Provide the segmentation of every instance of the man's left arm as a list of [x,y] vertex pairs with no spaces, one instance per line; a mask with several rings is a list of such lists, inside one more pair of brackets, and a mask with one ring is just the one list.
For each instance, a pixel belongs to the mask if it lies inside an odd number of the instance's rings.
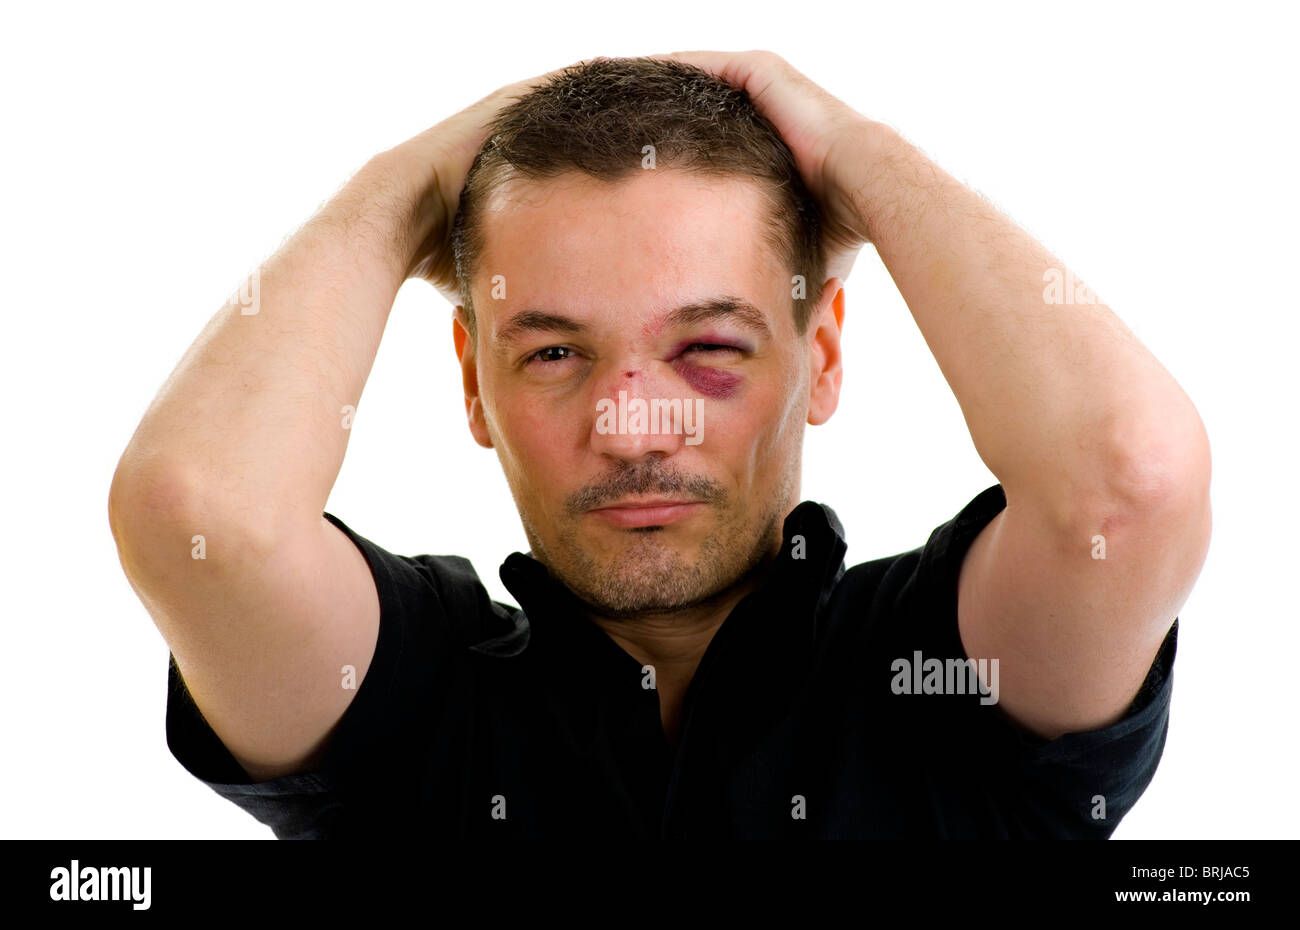
[[960,635],[969,657],[1000,659],[999,704],[1008,715],[1042,737],[1093,729],[1119,720],[1139,688],[1171,623],[1189,594],[1206,556],[1211,531],[1209,443],[1201,419],[1180,386],[1124,324],[1036,240],[887,127],[867,121],[844,153],[844,188],[865,232],[889,270],[962,409],[977,451],[1004,488],[1008,505],[974,541],[962,568],[958,594]]
[[[1202,419],[1175,380],[1104,303],[1094,302],[1062,262],[983,198],[950,176],[893,130],[856,113],[771,53],[679,53],[745,88],[791,146],[803,175],[825,209],[832,247],[871,241],[885,263],[960,405],[978,453],[1004,489],[1008,505],[974,540],[959,575],[958,628],[968,657],[999,659],[999,705],[1015,722],[1044,738],[1102,727],[1119,720],[1132,702],[1204,562],[1210,538],[1210,450]],[[841,255],[830,268],[847,268]]]

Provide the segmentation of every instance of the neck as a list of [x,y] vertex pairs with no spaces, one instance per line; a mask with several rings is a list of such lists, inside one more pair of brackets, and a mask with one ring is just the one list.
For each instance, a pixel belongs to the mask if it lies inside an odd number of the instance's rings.
[[672,670],[689,666],[692,672],[715,633],[738,603],[759,586],[755,574],[751,572],[735,584],[707,600],[678,610],[650,612],[635,617],[614,619],[594,614],[588,616],[625,650],[644,665],[654,665],[657,678]]
[[770,560],[770,556],[728,588],[705,600],[677,610],[649,612],[635,617],[613,619],[592,613],[589,618],[604,630],[616,644],[641,664],[653,668],[665,735],[670,745],[676,747],[686,691],[708,646],[721,625],[744,597],[759,587],[762,569]]

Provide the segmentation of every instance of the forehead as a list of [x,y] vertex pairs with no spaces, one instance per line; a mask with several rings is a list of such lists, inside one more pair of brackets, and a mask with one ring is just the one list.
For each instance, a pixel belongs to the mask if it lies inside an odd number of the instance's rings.
[[[787,273],[770,242],[769,201],[759,183],[738,177],[717,177],[659,168],[638,171],[618,181],[603,181],[575,171],[542,181],[517,178],[495,189],[484,205],[482,224],[483,247],[476,273],[476,314],[500,316],[502,310],[522,302],[560,304],[570,313],[598,312],[608,307],[637,308],[642,314],[704,295],[724,293],[739,295],[764,308],[789,290]],[[505,276],[505,300],[483,300],[481,295],[491,292],[495,274]]]

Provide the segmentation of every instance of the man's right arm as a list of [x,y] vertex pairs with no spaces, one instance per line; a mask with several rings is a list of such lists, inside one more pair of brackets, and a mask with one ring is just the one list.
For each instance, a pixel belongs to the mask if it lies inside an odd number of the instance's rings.
[[360,685],[376,647],[380,608],[373,578],[360,551],[322,515],[346,451],[351,410],[358,405],[395,296],[422,245],[439,239],[451,216],[437,187],[437,172],[416,139],[373,158],[258,270],[255,314],[230,303],[219,311],[188,350],[146,413],[118,464],[110,492],[110,522],[126,575],[166,640],[192,696],[213,730],[255,781],[312,768],[356,691],[343,688],[342,666],[352,665]]
[[[164,636],[192,698],[213,731],[255,781],[314,769],[370,666],[378,641],[380,606],[376,584],[362,552],[322,514],[345,455],[352,409],[357,407],[397,291],[408,276],[426,280],[451,299],[457,294],[448,238],[462,187],[496,112],[560,69],[508,85],[371,160],[260,268],[255,314],[229,304],[212,319],[163,386],[123,453],[109,492],[110,523],[126,575]],[[356,689],[343,687],[343,666],[354,667]]]

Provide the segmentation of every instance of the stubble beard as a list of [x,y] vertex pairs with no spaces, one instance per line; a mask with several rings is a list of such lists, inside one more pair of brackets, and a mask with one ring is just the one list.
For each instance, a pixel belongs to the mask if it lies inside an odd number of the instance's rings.
[[535,554],[565,586],[594,611],[605,617],[624,619],[647,614],[674,613],[700,604],[736,585],[767,558],[781,514],[774,507],[749,524],[739,516],[727,516],[700,541],[692,558],[672,544],[665,529],[622,530],[624,545],[602,552],[589,539],[583,540],[575,523],[567,523],[551,549],[535,549]]
[[[771,496],[757,508],[746,511],[723,486],[709,477],[685,475],[666,470],[662,464],[651,462],[623,468],[604,480],[584,486],[567,498],[556,531],[543,535],[524,507],[518,508],[534,557],[593,612],[612,619],[628,619],[649,614],[668,614],[697,606],[728,591],[769,559],[785,517],[793,488],[797,486],[797,470],[786,470]],[[706,509],[671,527],[616,530],[619,545],[604,545],[584,530],[594,518],[589,511],[633,493],[680,495],[702,501]],[[673,539],[690,519],[704,520],[712,516],[712,525],[692,548],[690,540],[675,545]]]

